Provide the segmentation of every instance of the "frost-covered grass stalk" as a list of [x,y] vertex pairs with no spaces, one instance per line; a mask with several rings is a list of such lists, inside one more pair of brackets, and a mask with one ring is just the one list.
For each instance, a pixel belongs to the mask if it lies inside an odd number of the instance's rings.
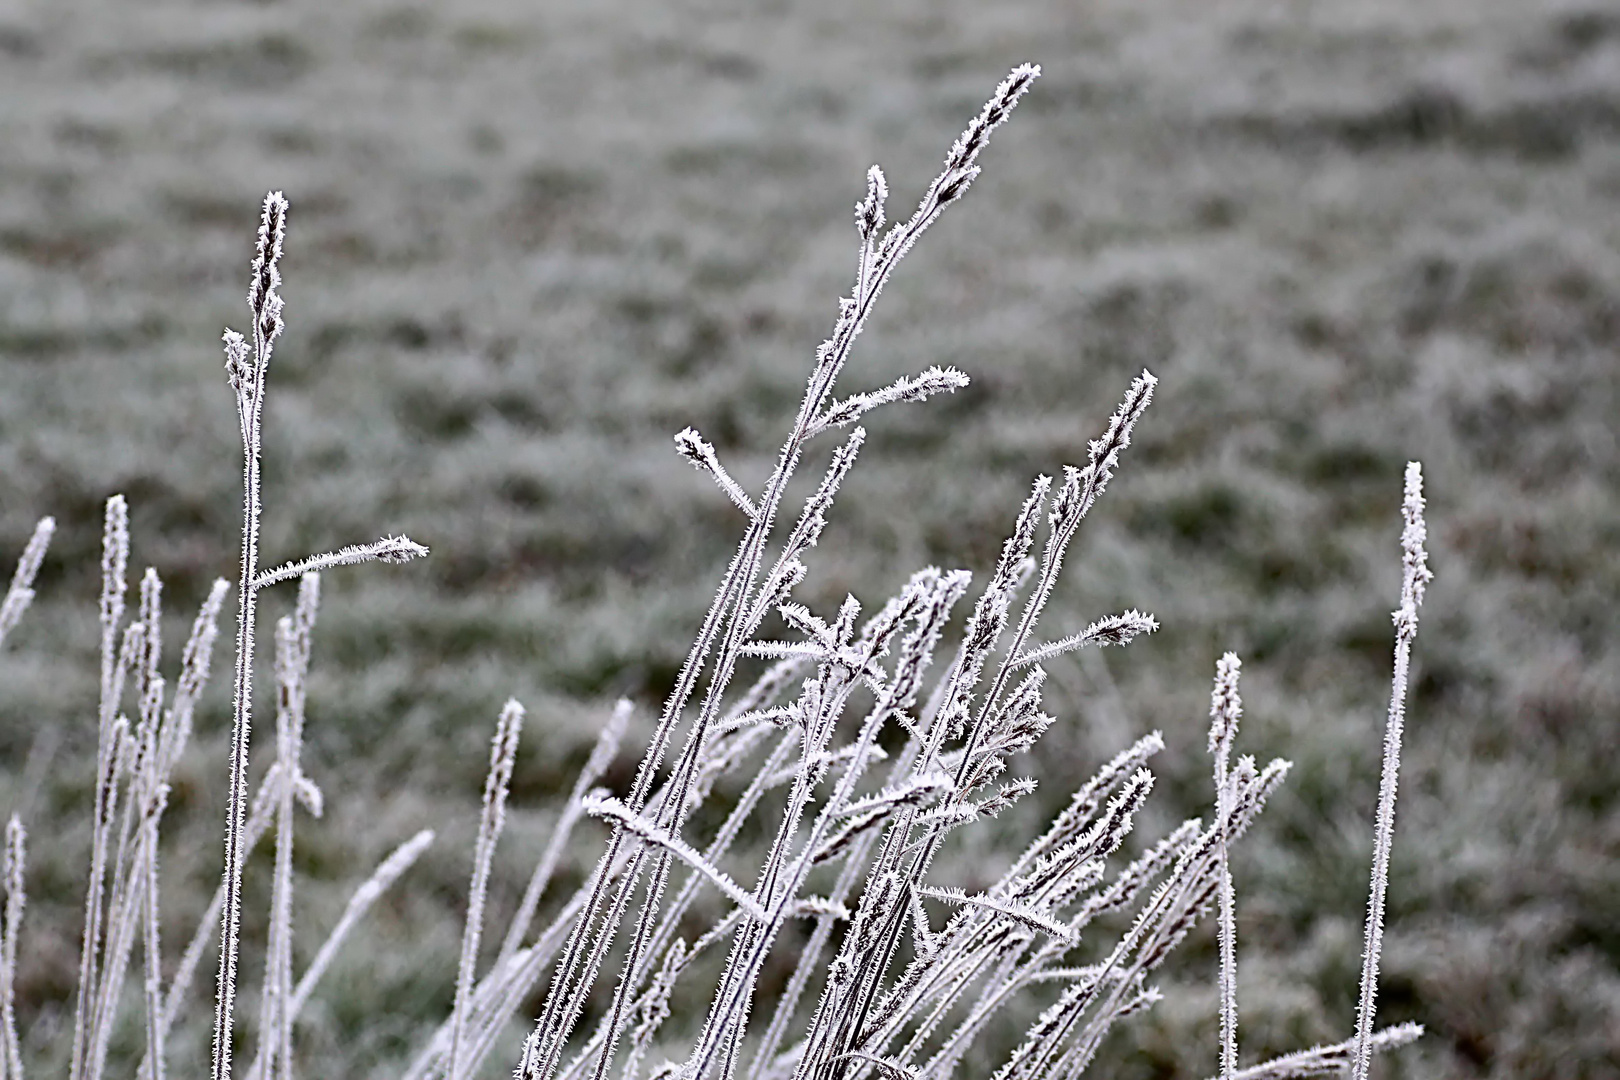
[[[1356,1037],[1242,1069],[1238,1064],[1234,892],[1228,858],[1290,767],[1234,754],[1241,710],[1236,655],[1218,660],[1209,715],[1214,810],[1126,853],[1126,841],[1155,781],[1149,766],[1166,741],[1157,731],[1139,739],[1078,788],[1045,830],[985,886],[964,888],[944,853],[957,833],[1031,795],[1036,782],[1008,772],[1055,721],[1042,707],[1048,667],[1085,648],[1127,645],[1159,624],[1136,609],[1097,618],[1081,633],[1043,642],[1038,631],[1077,533],[1119,467],[1158,384],[1146,370],[1132,381],[1082,464],[1037,477],[976,597],[970,571],[923,567],[887,602],[817,612],[793,596],[866,435],[858,426],[821,459],[821,477],[789,528],[778,527],[790,481],[816,455],[815,439],[876,409],[962,388],[968,376],[942,367],[840,398],[833,393],[886,281],[926,228],[969,189],[986,143],[1040,73],[1029,65],[1014,70],[962,133],[910,216],[887,223],[888,181],[875,165],[857,209],[852,289],[811,366],[803,398],[768,480],[751,492],[691,427],[675,436],[676,452],[710,476],[743,517],[742,537],[626,791],[601,788],[632,716],[628,701],[614,708],[485,971],[478,970],[491,886],[525,712],[510,700],[495,725],[452,1002],[402,1073],[407,1080],[466,1080],[481,1071],[501,1036],[537,1013],[516,1065],[519,1080],[947,1080],[979,1039],[1034,994],[1048,999],[994,1080],[1058,1080],[1082,1073],[1114,1026],[1159,1000],[1154,973],[1208,912],[1219,908],[1220,1077],[1257,1080],[1366,1069],[1370,1054],[1417,1038],[1415,1024],[1373,1031],[1373,1008],[1408,665],[1426,570],[1419,469],[1408,469],[1403,586]],[[405,562],[426,550],[398,536],[260,570],[261,447],[267,367],[283,327],[279,269],[289,204],[274,192],[264,202],[249,296],[253,332],[223,337],[244,449],[244,506],[222,884],[164,984],[158,829],[208,669],[227,582],[218,581],[196,617],[171,694],[162,672],[161,580],[144,572],[137,619],[126,624],[127,508],[118,495],[107,501],[101,607],[101,699],[91,852],[71,1080],[101,1080],[133,948],[143,948],[146,1080],[166,1076],[166,1045],[215,930],[220,932],[212,1080],[230,1077],[244,861],[267,833],[277,836],[252,1080],[292,1080],[300,1014],[357,922],[433,841],[427,830],[403,842],[362,885],[302,975],[294,978],[294,826],[299,806],[318,816],[323,801],[301,758],[320,570],[363,561]],[[291,613],[276,624],[276,758],[250,796],[247,771],[258,592],[295,576],[301,583]],[[0,1080],[22,1076],[13,1005],[17,930],[23,907],[23,829],[15,820],[7,835],[5,920],[0,948]],[[592,872],[571,895],[547,897],[571,833],[586,816],[604,822],[609,836]],[[46,518],[27,547],[0,612],[0,640],[25,609],[53,527]],[[762,995],[759,977],[796,920],[808,927],[781,992]],[[665,1030],[679,1000],[708,1002],[691,1043],[678,1046]],[[586,1029],[580,1024],[610,957],[618,968],[605,1006]]]
[[1353,1075],[1355,1080],[1366,1080],[1370,1064],[1378,978],[1389,871],[1411,649],[1418,629],[1418,615],[1427,584],[1434,577],[1427,564],[1426,531],[1421,464],[1414,461],[1407,464],[1404,483],[1402,548],[1403,581],[1399,607],[1392,613],[1396,632],[1391,695],[1386,725],[1364,950]]
[[[242,874],[246,856],[247,772],[252,710],[252,682],[258,590],[291,576],[313,574],[324,568],[366,561],[403,562],[425,554],[427,550],[403,537],[387,539],[303,559],[261,575],[257,564],[262,507],[261,473],[262,429],[268,370],[275,342],[284,329],[279,262],[283,252],[288,204],[280,192],[271,192],[265,199],[247,299],[251,314],[252,346],[242,334],[228,328],[223,335],[228,380],[235,393],[243,448],[243,524],[240,559],[238,628],[224,864],[225,891],[221,919],[221,958],[218,971],[212,1068],[212,1080],[227,1080],[231,1071],[230,1049],[238,957]],[[290,828],[290,808],[282,822]]]
[[1223,1080],[1228,1080],[1237,1070],[1237,1036],[1235,896],[1228,860],[1228,832],[1233,794],[1229,782],[1230,753],[1242,713],[1239,685],[1241,661],[1235,653],[1226,653],[1218,663],[1211,707],[1210,751],[1214,759],[1213,776],[1217,799],[1216,816],[1222,832],[1220,843],[1220,901],[1219,924],[1221,1050],[1220,1071]]
[[22,1080],[23,1074],[20,1052],[20,1043],[15,1014],[15,982],[18,937],[26,901],[25,875],[26,871],[26,829],[14,814],[7,825],[3,871],[6,893],[3,928],[0,932],[0,1045],[0,1076],[12,1080]]

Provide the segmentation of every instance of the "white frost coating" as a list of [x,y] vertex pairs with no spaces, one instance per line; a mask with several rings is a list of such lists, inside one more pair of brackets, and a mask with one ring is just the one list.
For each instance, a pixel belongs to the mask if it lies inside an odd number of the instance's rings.
[[[756,503],[725,473],[711,447],[689,428],[676,444],[748,513],[746,532],[625,798],[612,799],[594,785],[605,777],[630,715],[627,702],[616,708],[556,825],[493,964],[480,979],[477,960],[522,713],[511,702],[494,737],[452,1013],[419,1047],[407,1080],[463,1080],[475,1074],[552,969],[556,977],[518,1071],[547,1080],[637,1080],[677,1001],[712,990],[703,1029],[684,1064],[658,1065],[653,1075],[691,1080],[844,1080],[946,1080],[1016,995],[1049,982],[1056,996],[997,1074],[1005,1080],[1065,1080],[1085,1069],[1114,1025],[1160,999],[1151,977],[1165,958],[1217,905],[1220,911],[1221,1078],[1257,1080],[1346,1068],[1417,1033],[1411,1027],[1370,1034],[1378,948],[1371,941],[1358,1038],[1242,1070],[1237,1069],[1234,904],[1227,854],[1283,779],[1288,763],[1232,756],[1241,706],[1234,655],[1218,664],[1209,734],[1217,801],[1214,823],[1186,822],[1114,875],[1109,871],[1154,782],[1145,765],[1164,742],[1153,734],[1105,765],[1010,868],[991,880],[933,881],[931,859],[949,833],[1030,793],[1035,782],[1005,775],[1055,721],[1043,711],[1044,661],[1085,645],[1124,644],[1158,624],[1134,608],[1043,646],[1034,635],[1078,526],[1108,482],[1154,389],[1151,374],[1135,380],[1083,467],[1037,479],[957,645],[936,672],[932,659],[970,578],[928,566],[864,621],[855,598],[819,615],[792,597],[865,436],[859,428],[834,453],[792,530],[772,535],[786,488],[812,435],[880,406],[959,388],[966,376],[940,367],[837,402],[831,391],[883,281],[921,229],[972,182],[985,135],[1004,119],[1035,71],[1016,70],[959,140],[913,217],[885,231],[886,180],[874,167],[855,215],[861,247],[852,296],[841,301],[833,336],[818,351],[797,419]],[[132,950],[145,927],[147,1051],[139,1076],[164,1080],[164,1043],[215,926],[221,927],[222,976],[234,951],[241,862],[274,821],[279,825],[258,1056],[246,1080],[289,1080],[293,1023],[344,938],[380,892],[426,848],[426,831],[396,851],[358,892],[304,977],[291,985],[292,810],[298,802],[319,813],[321,795],[299,766],[303,681],[317,596],[311,575],[278,632],[277,755],[256,791],[232,788],[226,868],[213,904],[164,992],[157,912],[157,828],[171,771],[184,749],[226,586],[217,582],[195,623],[168,709],[161,660],[161,582],[148,571],[136,622],[123,625],[128,536],[122,500],[110,501],[104,547],[103,660],[96,817],[73,1077],[100,1080]],[[363,561],[403,561],[425,550],[399,537],[257,571],[259,426],[270,347],[282,331],[278,268],[286,202],[270,197],[251,289],[252,335],[225,334],[226,372],[237,398],[244,448],[244,539],[233,778],[245,778],[255,593],[305,570]],[[614,833],[596,870],[534,935],[528,932],[575,823],[586,812],[608,819]],[[1409,484],[1394,713],[1404,700],[1405,661],[1427,573],[1415,466]],[[759,1004],[785,924],[810,919],[785,989]],[[1102,962],[1079,966],[1069,946],[1105,915],[1129,928]],[[588,1032],[571,1031],[609,959],[620,966],[610,1004]],[[221,978],[215,1069],[228,1075],[232,981]],[[15,970],[15,912],[0,929],[0,1000]],[[8,1010],[0,1007],[0,1080],[20,1073]],[[748,656],[777,660],[740,694],[730,681]],[[760,627],[778,611],[795,641],[760,641]],[[1392,820],[1394,751],[1385,746],[1390,814],[1379,814],[1384,848]],[[1381,911],[1388,850],[1375,859],[1373,910]],[[788,1030],[806,1031],[802,1002],[815,984],[807,1037],[783,1052]],[[728,901],[715,913],[695,904],[712,884]],[[20,571],[10,597],[24,597],[34,571]],[[0,625],[14,624],[19,602],[0,603]],[[689,731],[684,749],[666,763],[677,729]],[[936,929],[929,909],[939,900],[951,906]],[[719,812],[698,813],[716,791]],[[757,866],[752,883],[732,868]]]
[[1391,696],[1386,726],[1363,961],[1355,1050],[1352,1071],[1354,1080],[1366,1080],[1369,1071],[1386,898],[1411,648],[1417,632],[1419,611],[1427,584],[1434,576],[1428,568],[1421,465],[1415,461],[1407,463],[1404,481],[1402,548],[1403,578],[1400,606],[1392,613],[1396,632]]
[[353,928],[376,901],[425,851],[436,837],[432,829],[423,829],[394,850],[352,896],[343,914],[295,987],[288,1010],[289,1022],[295,1019]]
[[1239,688],[1241,661],[1235,653],[1227,652],[1217,663],[1210,714],[1212,719],[1209,736],[1209,749],[1213,756],[1213,774],[1217,803],[1217,817],[1222,837],[1219,848],[1219,938],[1220,970],[1219,977],[1221,1048],[1220,1072],[1223,1080],[1230,1080],[1237,1070],[1237,1019],[1235,939],[1235,897],[1228,859],[1228,836],[1232,797],[1228,765],[1242,710]]
[[495,964],[496,969],[503,966],[520,948],[531,924],[541,898],[554,873],[573,828],[583,814],[583,800],[614,760],[633,711],[633,704],[622,697],[616,704],[573,788],[560,818],[554,826],[546,848],[529,881],[517,913],[512,920]]
[[239,606],[223,874],[225,890],[221,912],[220,959],[216,984],[216,1001],[211,1072],[212,1080],[229,1080],[241,909],[241,881],[245,857],[243,830],[247,804],[248,750],[251,732],[252,676],[256,621],[258,553],[261,509],[261,438],[266,375],[274,344],[283,327],[283,303],[276,290],[280,283],[278,264],[285,232],[287,202],[280,192],[271,192],[264,203],[248,299],[252,320],[253,354],[250,361],[242,336],[226,331],[225,340],[227,375],[236,397],[243,440],[243,526],[238,593]]
[[1132,609],[1119,614],[1104,617],[1093,622],[1082,632],[1037,647],[1019,655],[1012,663],[1013,669],[1041,662],[1089,645],[1108,646],[1120,646],[1128,644],[1138,636],[1155,632],[1160,624],[1149,614]]
[[756,920],[766,921],[766,912],[732,878],[689,845],[653,822],[634,814],[618,799],[601,792],[592,792],[585,800],[585,812],[591,815],[613,821],[647,842],[669,851],[716,886],[725,896]]
[[46,517],[39,521],[20,559],[4,600],[0,602],[0,646],[36,596],[32,586],[55,529],[54,518]]
[[69,1080],[81,1080],[93,1032],[92,1014],[98,979],[106,869],[111,821],[110,798],[118,743],[114,728],[122,677],[119,661],[119,629],[123,616],[129,546],[127,506],[122,495],[113,495],[105,505],[100,606],[101,650],[100,706],[98,712],[97,780],[92,827],[92,852],[76,1004],[74,1037]]
[[452,1044],[449,1080],[461,1080],[469,1011],[494,851],[505,822],[505,807],[518,749],[525,710],[516,699],[509,699],[504,706],[491,744],[490,763],[483,799],[483,810],[475,851],[468,912],[464,928],[452,1018]]
[[3,867],[6,892],[3,930],[0,934],[0,1080],[24,1080],[20,1051],[20,1041],[15,1019],[15,990],[17,966],[17,942],[26,902],[25,878],[26,860],[26,830],[14,814],[7,824]]
[[374,561],[399,564],[429,555],[428,549],[404,536],[388,537],[366,544],[346,546],[336,551],[310,556],[259,574],[252,583],[252,588],[259,589],[290,579],[336,567]]
[[[252,722],[252,680],[258,592],[268,584],[321,569],[368,561],[403,562],[426,555],[426,549],[404,537],[387,537],[372,544],[352,546],[285,565],[260,576],[258,550],[262,509],[261,473],[263,416],[267,373],[275,342],[284,329],[279,260],[283,251],[288,203],[280,192],[269,192],[264,201],[247,299],[252,319],[250,337],[228,329],[223,333],[226,375],[237,405],[243,448],[243,521],[238,594],[239,605],[222,893],[220,909],[220,948],[210,1080],[229,1080],[241,910],[241,879],[249,843],[246,835],[248,754]],[[282,781],[313,807],[317,799],[312,785],[285,771]],[[104,647],[107,640],[109,605],[103,600]],[[280,997],[285,998],[288,972],[280,971]],[[77,1045],[72,1080],[81,1080]],[[90,957],[92,937],[87,923],[86,956]],[[112,534],[112,507],[109,503],[109,538]],[[104,695],[109,682],[104,661]]]
[[921,402],[941,392],[952,393],[969,385],[969,377],[953,367],[942,368],[935,366],[927,369],[915,377],[906,376],[879,390],[857,394],[829,405],[810,427],[808,434],[813,436],[833,427],[846,426],[870,411],[884,405],[905,402]]
[[700,471],[707,472],[716,482],[727,496],[751,519],[757,514],[752,501],[741,486],[730,475],[720,462],[713,446],[704,440],[694,428],[686,427],[674,437],[678,453]]

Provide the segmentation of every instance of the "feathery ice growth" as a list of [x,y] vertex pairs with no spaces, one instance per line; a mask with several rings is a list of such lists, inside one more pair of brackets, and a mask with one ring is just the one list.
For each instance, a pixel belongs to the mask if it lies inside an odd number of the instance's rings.
[[[1029,65],[1014,69],[964,130],[911,214],[887,222],[888,181],[875,165],[857,207],[853,284],[811,366],[803,396],[768,480],[754,492],[730,475],[712,444],[690,427],[675,436],[676,452],[710,477],[741,513],[742,535],[626,790],[613,794],[599,785],[621,749],[633,707],[617,705],[562,809],[492,962],[480,971],[488,893],[526,711],[511,700],[495,726],[450,1015],[420,1038],[405,1080],[461,1080],[488,1073],[502,1035],[524,1028],[518,1080],[947,1080],[982,1037],[1044,1000],[994,1080],[1057,1080],[1084,1072],[1115,1025],[1155,1005],[1158,968],[1209,912],[1218,910],[1220,1047],[1211,1067],[1222,1080],[1297,1077],[1349,1070],[1365,1078],[1371,1055],[1417,1039],[1415,1024],[1376,1029],[1374,1008],[1409,658],[1427,571],[1419,466],[1406,474],[1404,563],[1359,1012],[1346,1041],[1239,1068],[1235,895],[1227,860],[1290,768],[1238,753],[1240,660],[1230,652],[1217,662],[1209,717],[1213,812],[1127,850],[1126,841],[1151,790],[1162,734],[1149,733],[1105,765],[990,883],[971,890],[954,883],[942,851],[954,834],[1029,797],[1036,784],[1010,771],[1055,721],[1042,704],[1048,667],[1080,648],[1126,645],[1158,624],[1136,609],[1098,618],[1079,634],[1044,641],[1038,631],[1076,534],[1113,477],[1156,391],[1150,372],[1133,380],[1082,464],[1035,480],[987,577],[927,566],[877,606],[851,598],[820,614],[794,598],[866,434],[855,422],[873,410],[961,389],[969,377],[944,367],[838,399],[833,393],[885,284],[928,227],[969,189],[988,141],[1040,74]],[[321,814],[323,797],[302,766],[306,689],[322,571],[364,561],[405,562],[428,552],[398,536],[260,569],[261,431],[271,353],[284,328],[279,269],[289,204],[275,192],[265,199],[249,294],[251,334],[225,333],[226,372],[240,419],[244,468],[234,700],[222,882],[179,957],[160,938],[159,832],[175,767],[186,751],[229,583],[218,580],[197,615],[171,688],[162,672],[161,580],[146,570],[133,617],[126,619],[129,525],[122,497],[107,501],[101,605],[99,751],[70,1080],[101,1080],[137,946],[142,960],[143,1078],[167,1076],[169,1035],[186,1010],[206,952],[217,949],[212,1076],[278,1080],[321,1068],[299,1056],[299,1018],[352,929],[434,840],[430,831],[405,839],[362,885],[302,973],[293,971],[294,835],[300,813]],[[252,1057],[234,1060],[244,864],[257,844],[275,836],[263,978]],[[275,761],[249,791],[257,594],[297,577],[295,610],[275,626]],[[26,880],[24,826],[14,819],[7,833],[0,972],[0,1078],[23,1078],[13,997]],[[606,827],[600,859],[571,895],[550,895],[572,832],[587,817]],[[53,525],[45,518],[24,553],[0,611],[0,641],[27,609]],[[670,1037],[677,999],[708,1001],[687,1041]],[[814,459],[822,476],[790,521],[789,482]],[[785,983],[761,984],[768,960],[782,961],[790,925],[793,950]],[[838,427],[852,429],[819,460],[814,440]]]

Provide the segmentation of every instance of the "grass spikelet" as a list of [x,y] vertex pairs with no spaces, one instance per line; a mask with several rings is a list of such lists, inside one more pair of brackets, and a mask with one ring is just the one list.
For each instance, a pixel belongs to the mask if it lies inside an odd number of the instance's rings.
[[55,518],[45,517],[39,521],[19,561],[4,599],[0,603],[0,646],[35,598],[33,584],[55,529]]
[[674,439],[678,453],[700,471],[708,473],[723,491],[748,517],[753,518],[757,512],[745,491],[730,475],[720,462],[713,446],[701,438],[695,429],[688,427],[677,434]]

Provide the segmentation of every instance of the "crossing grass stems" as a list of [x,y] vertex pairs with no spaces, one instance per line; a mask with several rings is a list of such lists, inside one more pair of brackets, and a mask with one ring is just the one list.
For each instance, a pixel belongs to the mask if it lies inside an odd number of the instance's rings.
[[[744,532],[626,791],[616,796],[597,785],[620,751],[632,706],[621,701],[606,721],[489,968],[478,971],[487,895],[525,712],[510,700],[495,727],[451,1012],[402,1071],[406,1080],[466,1080],[551,977],[514,1074],[520,1080],[839,1080],[944,1080],[1010,1003],[1041,986],[1057,992],[998,1070],[994,1080],[1047,1080],[1084,1071],[1113,1026],[1159,1000],[1154,971],[1210,910],[1218,909],[1220,1045],[1213,1072],[1224,1080],[1269,1080],[1346,1071],[1363,1080],[1373,1054],[1417,1039],[1416,1024],[1375,1029],[1376,991],[1409,661],[1427,581],[1421,467],[1408,465],[1404,492],[1403,569],[1358,1014],[1350,1039],[1239,1067],[1234,893],[1228,855],[1288,773],[1288,761],[1233,757],[1242,709],[1237,655],[1217,661],[1211,709],[1212,821],[1189,820],[1125,860],[1121,849],[1155,781],[1148,764],[1165,742],[1152,732],[1105,765],[994,882],[973,893],[936,879],[936,858],[951,835],[1026,798],[1036,785],[1007,771],[1054,721],[1042,708],[1046,667],[1078,649],[1125,645],[1158,624],[1135,609],[1097,619],[1080,634],[1045,642],[1036,633],[1075,534],[1112,478],[1157,383],[1146,370],[1131,384],[1082,465],[1037,478],[958,635],[949,627],[974,586],[970,572],[926,567],[873,611],[852,597],[823,615],[793,599],[840,487],[862,451],[866,412],[963,388],[967,375],[941,367],[839,399],[833,393],[883,287],[915,242],[974,182],[981,152],[1040,73],[1028,64],[1012,71],[956,141],[913,212],[890,225],[885,174],[874,165],[857,208],[854,284],[816,355],[793,423],[764,489],[752,494],[726,471],[714,447],[690,427],[675,436],[677,453],[712,478],[741,514]],[[239,413],[244,472],[233,715],[222,884],[165,982],[158,836],[175,767],[187,746],[229,583],[217,580],[195,617],[172,689],[162,673],[162,581],[146,569],[133,618],[126,620],[129,520],[122,496],[107,500],[102,564],[100,701],[91,848],[70,1080],[100,1080],[136,944],[144,960],[144,1080],[166,1077],[166,1043],[211,943],[219,948],[212,1080],[231,1076],[245,858],[264,837],[276,839],[253,1080],[289,1080],[295,1073],[298,1016],[352,929],[434,840],[429,830],[403,841],[363,884],[304,972],[293,974],[294,836],[299,813],[321,814],[322,794],[301,766],[306,682],[322,572],[360,562],[404,563],[427,550],[393,535],[262,570],[259,560],[262,419],[272,353],[284,327],[279,271],[289,204],[278,192],[264,201],[248,297],[251,333],[225,332],[226,373]],[[258,593],[298,578],[294,612],[277,623],[275,760],[250,794],[248,760]],[[0,962],[0,1079],[24,1078],[13,996],[27,881],[25,825],[13,816],[6,832]],[[536,925],[572,830],[588,816],[606,824],[609,838],[589,878]],[[0,644],[27,609],[55,524],[44,518],[23,553],[0,611]],[[689,999],[699,970],[713,983],[697,1037],[674,1057],[661,1033],[678,987]],[[790,528],[780,528],[789,483],[832,429],[848,429]],[[794,921],[809,935],[775,997],[759,993],[760,974]],[[1082,954],[1077,943],[1099,918],[1123,915],[1125,931],[1104,951]],[[587,1031],[579,1023],[611,957],[618,966],[609,1006]],[[696,829],[696,811],[741,785],[717,829]],[[702,933],[683,933],[704,893],[718,894],[720,913]],[[770,844],[750,853],[740,840],[750,822],[764,823]]]

